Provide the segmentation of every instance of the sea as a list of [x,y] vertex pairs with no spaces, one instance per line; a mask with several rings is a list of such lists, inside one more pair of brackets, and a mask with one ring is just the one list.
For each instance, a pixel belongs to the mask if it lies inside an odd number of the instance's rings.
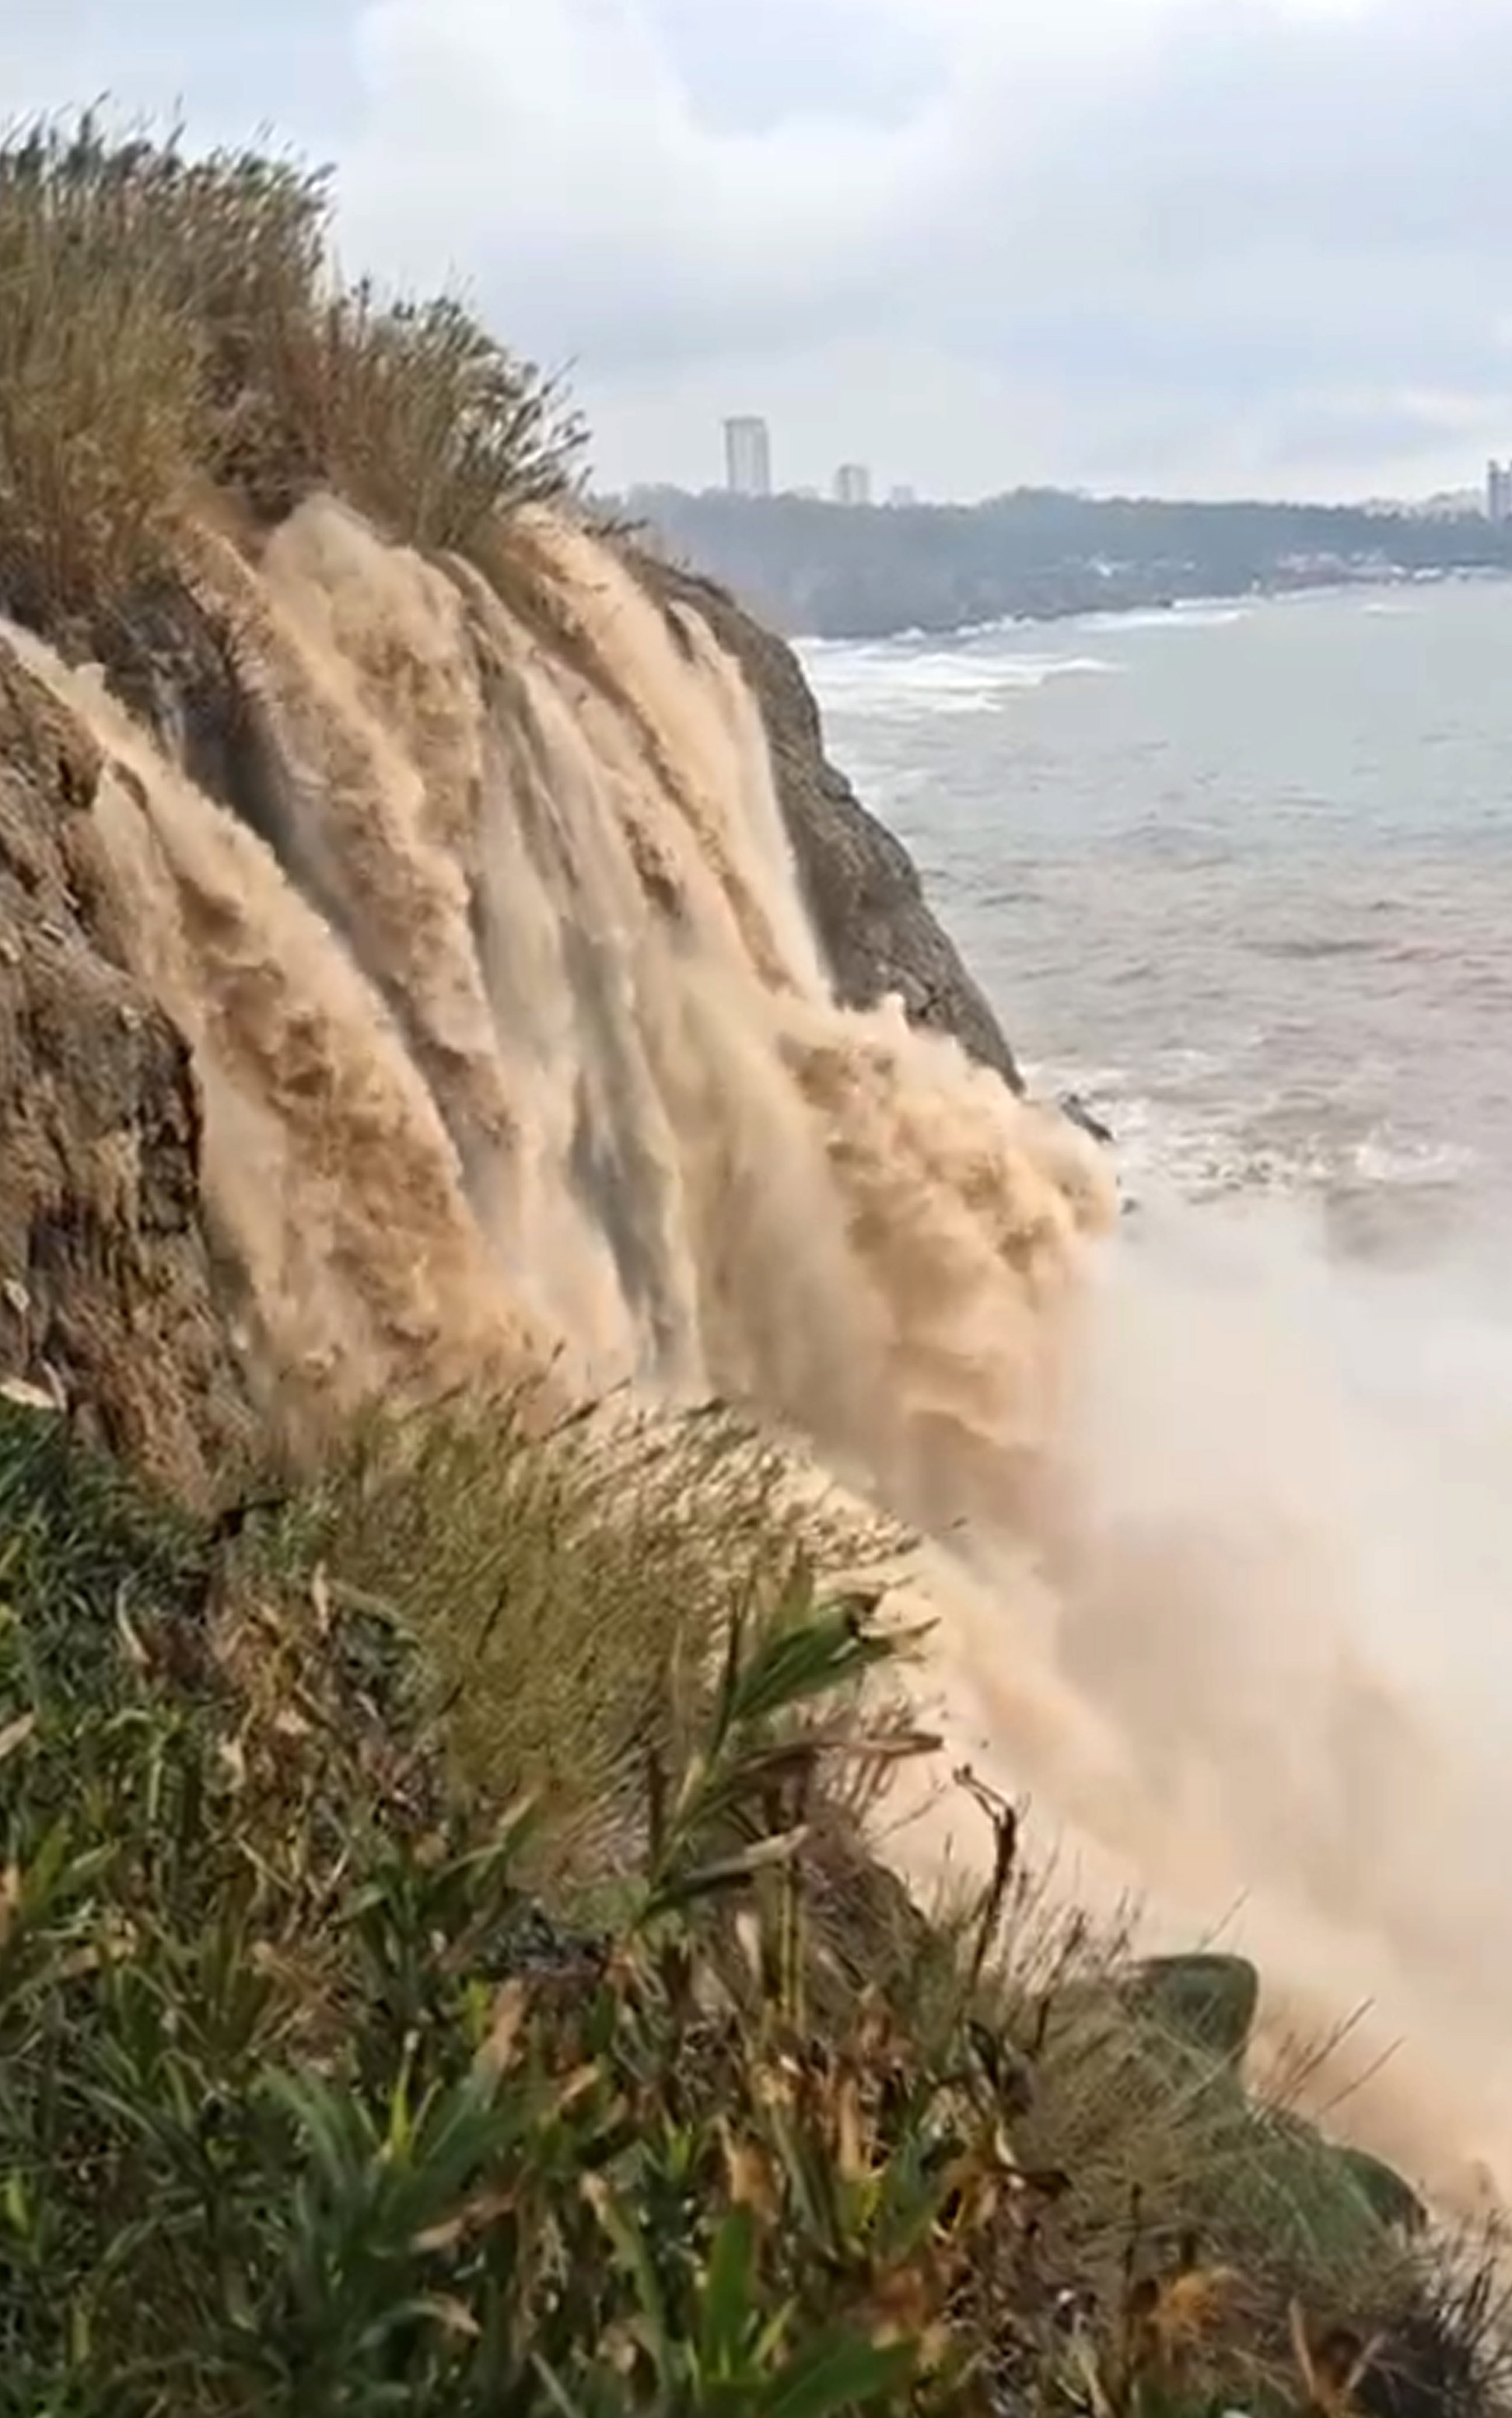
[[[1107,1126],[1123,1210],[1094,1270],[1078,1365],[1079,1519],[1107,1553],[1097,1612],[1070,1603],[1055,1651],[1087,1703],[1166,1780],[1185,1754],[1206,1776],[1183,1821],[1193,1857],[1221,1831],[1262,1970],[1325,1982],[1320,2004],[1372,2000],[1407,2063],[1384,2130],[1418,2172],[1451,2136],[1477,2151],[1512,2206],[1512,584],[1469,583],[1342,590],[802,650],[834,757],[915,855],[933,902],[996,1004],[1036,1094],[1077,1094]],[[1159,1871],[1168,1896],[1183,1885],[1183,1849]]]
[[1417,1263],[1471,1247],[1494,1263],[1512,1200],[1512,583],[1468,583],[1300,595],[867,644],[811,643],[802,650],[835,757],[918,859],[930,896],[997,1005],[1036,1090],[1077,1093],[1112,1130],[1126,1198],[1174,1192],[1192,1201],[1276,1192],[1315,1204],[1336,1248]]

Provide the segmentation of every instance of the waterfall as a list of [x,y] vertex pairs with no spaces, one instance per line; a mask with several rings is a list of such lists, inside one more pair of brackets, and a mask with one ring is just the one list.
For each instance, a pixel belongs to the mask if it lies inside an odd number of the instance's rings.
[[[955,1751],[1009,1789],[1028,1788],[1094,1903],[1146,1890],[1153,1929],[1186,1936],[1241,1898],[1275,2014],[1330,2020],[1367,1991],[1408,2045],[1350,2109],[1361,2135],[1461,2195],[1506,2138],[1498,2030],[1512,1975],[1493,1862],[1505,1787],[1452,1752],[1402,1687],[1361,1655],[1358,1599],[1393,1562],[1359,1470],[1389,1439],[1329,1399],[1271,1310],[1232,1283],[1200,1288],[1114,1229],[1101,1156],[1084,1135],[886,1003],[863,1012],[835,1003],[803,906],[755,698],[695,610],[654,595],[621,555],[565,523],[532,523],[515,593],[389,544],[344,507],[316,497],[272,535],[255,565],[208,528],[187,540],[186,576],[236,663],[246,711],[241,811],[205,793],[89,666],[72,668],[19,629],[0,634],[90,730],[107,760],[94,809],[118,886],[133,970],[189,1038],[203,1096],[206,1215],[238,1283],[252,1364],[313,1416],[538,1373],[582,1398],[616,1387],[664,1404],[725,1396],[929,1539],[909,1576],[938,1622],[934,1665],[922,1679]],[[896,1851],[926,1872],[943,1846],[939,1808],[923,1811]],[[1474,1498],[1491,1560],[1510,1523],[1487,1485]]]

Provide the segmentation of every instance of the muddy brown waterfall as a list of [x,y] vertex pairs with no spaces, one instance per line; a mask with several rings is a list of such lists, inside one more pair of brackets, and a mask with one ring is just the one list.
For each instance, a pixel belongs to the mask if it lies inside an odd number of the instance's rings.
[[[789,847],[761,716],[736,655],[678,582],[654,596],[618,555],[573,528],[543,522],[525,532],[512,603],[462,564],[423,562],[320,499],[278,530],[255,566],[208,529],[194,538],[185,577],[236,667],[256,765],[254,813],[210,798],[89,667],[71,669],[19,631],[4,639],[104,757],[91,811],[132,972],[189,1041],[204,1104],[206,1213],[234,1285],[251,1375],[331,1417],[363,1401],[544,1370],[575,1393],[740,1400],[826,1471],[931,1537],[909,1578],[938,1618],[936,1661],[920,1685],[941,1703],[951,1744],[1008,1787],[1031,1789],[1043,1836],[1069,1846],[1068,1875],[1094,1901],[1145,1888],[1153,1926],[1188,1937],[1244,1894],[1276,2008],[1328,2021],[1371,1993],[1407,2044],[1388,2075],[1350,2104],[1349,2123],[1446,2191],[1469,2190],[1473,2160],[1501,2161],[1503,2120],[1488,2069],[1507,1971],[1488,1942],[1489,1877],[1459,1853],[1487,1805],[1443,1776],[1410,1716],[1351,1654],[1327,1521],[1223,1446],[1217,1425],[1268,1367],[1195,1390],[1168,1351],[1178,1314],[1135,1270],[1108,1299],[1110,1186],[1094,1145],[894,1000],[864,1008],[835,998],[836,936],[817,934]],[[1142,1316],[1118,1443],[1107,1441],[1107,1337],[1128,1329],[1130,1289]],[[898,1833],[898,1852],[925,1871],[941,1847],[939,1807]],[[1188,1339],[1198,1358],[1264,1347],[1221,1330]],[[1413,1795],[1424,1826],[1410,1839],[1392,1809]]]

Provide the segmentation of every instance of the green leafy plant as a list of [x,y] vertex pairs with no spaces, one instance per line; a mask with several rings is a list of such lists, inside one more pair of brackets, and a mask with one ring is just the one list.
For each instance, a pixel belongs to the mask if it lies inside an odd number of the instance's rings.
[[[1378,2410],[1404,2345],[1479,2392],[1502,2337],[1486,2298],[1451,2302],[1379,2226],[1329,2264],[1315,2235],[1257,2240],[1256,2187],[1278,2187],[1277,2137],[1224,2064],[1160,2028],[1116,1972],[1024,1951],[1016,1829],[1004,1809],[989,1886],[946,1922],[843,1886],[867,1869],[849,1819],[857,1781],[927,1743],[899,1724],[885,1687],[897,1641],[869,1597],[839,1594],[792,1552],[762,1587],[720,1523],[741,1491],[708,1497],[699,1617],[657,1634],[647,1753],[627,1740],[624,1821],[551,1853],[549,1789],[520,1799],[512,1750],[494,1768],[450,1745],[454,1694],[426,1639],[429,1624],[454,1657],[490,1596],[467,1572],[531,1569],[565,1615],[578,1568],[591,1592],[616,1566],[565,1462],[604,1450],[590,1427],[530,1437],[502,1414],[493,1432],[496,1507],[484,1517],[484,1424],[364,1440],[351,1466],[237,1522],[200,1523],[145,1495],[46,1416],[0,1405],[0,2409],[95,2418],[367,2418],[367,2413],[728,2413],[730,2418],[1024,2410],[1181,2418],[1229,2406]],[[449,1498],[410,1494],[420,1471],[456,1480],[456,1556],[435,1567]],[[683,1494],[661,1578],[692,1565],[695,1489]],[[865,1981],[838,1980],[831,1951],[847,1919]],[[1291,2303],[1341,2313],[1296,2333],[1310,2364],[1296,2372]],[[682,1478],[725,1468],[695,1425]],[[541,1531],[500,1564],[502,1519]]]

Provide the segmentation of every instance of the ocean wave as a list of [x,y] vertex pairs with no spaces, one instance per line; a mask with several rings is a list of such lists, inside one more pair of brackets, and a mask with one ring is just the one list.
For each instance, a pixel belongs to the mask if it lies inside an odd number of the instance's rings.
[[[1199,1206],[1247,1195],[1331,1203],[1369,1194],[1448,1196],[1470,1188],[1483,1162],[1479,1151],[1461,1141],[1406,1134],[1385,1122],[1362,1136],[1341,1115],[1336,1132],[1323,1126],[1283,1140],[1263,1130],[1272,1103],[1252,1096],[1220,1107],[1214,1098],[1227,1060],[1195,1048],[1172,1054],[1160,1064],[1161,1090],[1120,1064],[1064,1062],[1030,1068],[1032,1091],[1046,1097],[1075,1096],[1113,1131],[1117,1168],[1126,1197],[1165,1199]],[[1188,1083],[1205,1096],[1184,1099],[1173,1095]]]
[[1115,675],[1123,667],[1091,654],[978,654],[933,652],[909,656],[856,648],[809,661],[808,670],[822,705],[834,712],[854,708],[906,715],[992,712],[1005,696],[1037,691],[1052,681]]
[[1160,606],[1098,610],[1076,617],[1075,626],[1077,630],[1115,633],[1178,628],[1192,629],[1218,629],[1250,620],[1255,608],[1247,604],[1214,604],[1194,600]]
[[1321,933],[1250,937],[1245,943],[1254,954],[1277,960],[1305,962],[1351,956],[1393,956],[1397,954],[1384,940],[1376,936]]
[[1472,1145],[1445,1141],[1412,1140],[1391,1133],[1390,1129],[1379,1129],[1356,1146],[1352,1155],[1355,1172],[1366,1183],[1388,1187],[1453,1186],[1463,1182],[1478,1166],[1480,1155]]

